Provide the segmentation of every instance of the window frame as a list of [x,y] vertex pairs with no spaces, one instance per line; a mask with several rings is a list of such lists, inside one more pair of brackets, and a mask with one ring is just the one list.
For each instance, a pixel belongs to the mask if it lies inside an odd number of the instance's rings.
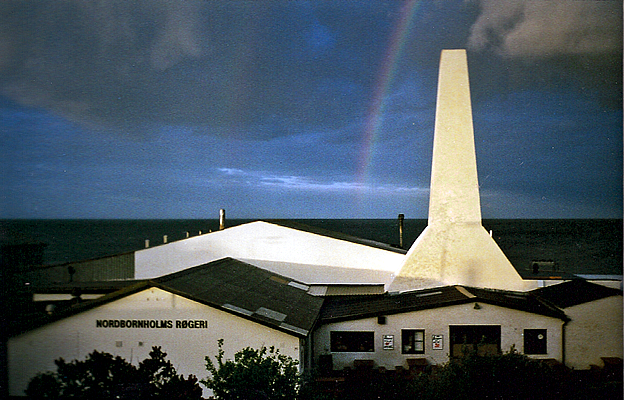
[[470,353],[481,354],[501,354],[502,330],[502,325],[449,325],[450,351],[451,358],[460,358],[465,356]]
[[[531,328],[529,329],[524,329],[523,334],[523,346],[524,354],[529,355],[544,355],[548,354],[548,334],[547,329],[539,328]],[[538,337],[543,334],[543,339]]]
[[[425,329],[401,329],[401,354],[425,354]],[[421,350],[416,349],[416,343],[421,343]],[[417,332],[421,334],[421,340],[416,340],[417,336]],[[406,346],[411,346],[412,350],[406,350]],[[409,339],[405,339],[409,337]]]
[[330,331],[330,348],[331,352],[347,352],[370,353],[375,351],[375,331]]

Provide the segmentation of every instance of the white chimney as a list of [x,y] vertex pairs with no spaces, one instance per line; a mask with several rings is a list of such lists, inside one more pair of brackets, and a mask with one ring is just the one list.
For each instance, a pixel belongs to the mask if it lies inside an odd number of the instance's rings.
[[441,53],[431,176],[428,225],[410,248],[398,276],[390,286],[391,291],[413,289],[438,285],[463,285],[512,290],[527,290],[533,288],[532,284],[523,280],[492,238],[482,225],[468,71],[466,50],[445,50]]

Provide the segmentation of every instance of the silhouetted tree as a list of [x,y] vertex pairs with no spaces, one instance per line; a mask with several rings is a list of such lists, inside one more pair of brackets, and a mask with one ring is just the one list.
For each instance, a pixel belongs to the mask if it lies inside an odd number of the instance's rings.
[[121,357],[97,351],[88,354],[84,361],[74,360],[68,363],[62,358],[55,360],[57,371],[41,373],[35,376],[29,383],[26,393],[30,399],[111,399],[115,398],[126,399],[201,399],[202,390],[198,383],[198,379],[191,374],[188,378],[178,375],[170,361],[166,360],[166,353],[162,352],[161,347],[153,347],[148,358],[141,362],[138,367],[131,364]]
[[248,347],[241,350],[235,354],[234,360],[224,360],[223,339],[218,341],[219,349],[216,359],[216,365],[210,358],[206,356],[206,367],[211,376],[200,382],[212,390],[216,399],[223,400],[296,400],[301,383],[301,378],[298,372],[298,362],[290,357],[282,354],[275,347],[255,349]]

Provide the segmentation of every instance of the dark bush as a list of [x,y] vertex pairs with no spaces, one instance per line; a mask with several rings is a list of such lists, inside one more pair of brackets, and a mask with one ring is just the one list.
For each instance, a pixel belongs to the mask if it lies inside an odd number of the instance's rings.
[[474,353],[462,358],[453,359],[430,375],[421,375],[414,381],[414,390],[420,394],[413,398],[430,399],[443,399],[466,400],[487,398],[488,399],[547,399],[560,398],[562,387],[563,372],[554,369],[546,363],[531,359],[512,350],[507,354],[480,356]]
[[196,378],[192,375],[187,378],[178,375],[170,361],[166,360],[166,354],[158,347],[153,347],[148,358],[141,362],[137,368],[119,356],[114,356],[108,353],[95,351],[89,354],[84,361],[74,360],[68,363],[62,358],[54,361],[58,371],[41,373],[31,379],[25,392],[30,399],[110,399],[116,398],[125,399],[201,399],[202,390]]
[[297,398],[301,380],[297,366],[298,362],[290,357],[282,354],[275,347],[255,349],[248,347],[236,353],[234,360],[224,360],[223,340],[219,340],[219,351],[216,357],[216,366],[209,356],[205,358],[209,377],[200,382],[213,391],[216,399],[223,400],[292,400]]

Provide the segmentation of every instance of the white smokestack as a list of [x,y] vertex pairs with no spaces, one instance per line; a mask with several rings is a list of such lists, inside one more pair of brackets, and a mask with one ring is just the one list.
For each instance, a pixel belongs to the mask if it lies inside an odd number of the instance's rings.
[[441,55],[432,164],[428,226],[417,239],[409,250],[398,276],[390,286],[391,291],[413,289],[438,285],[462,285],[511,290],[527,290],[533,288],[532,283],[523,280],[492,238],[481,224],[481,215],[467,60],[466,50],[444,50]]

